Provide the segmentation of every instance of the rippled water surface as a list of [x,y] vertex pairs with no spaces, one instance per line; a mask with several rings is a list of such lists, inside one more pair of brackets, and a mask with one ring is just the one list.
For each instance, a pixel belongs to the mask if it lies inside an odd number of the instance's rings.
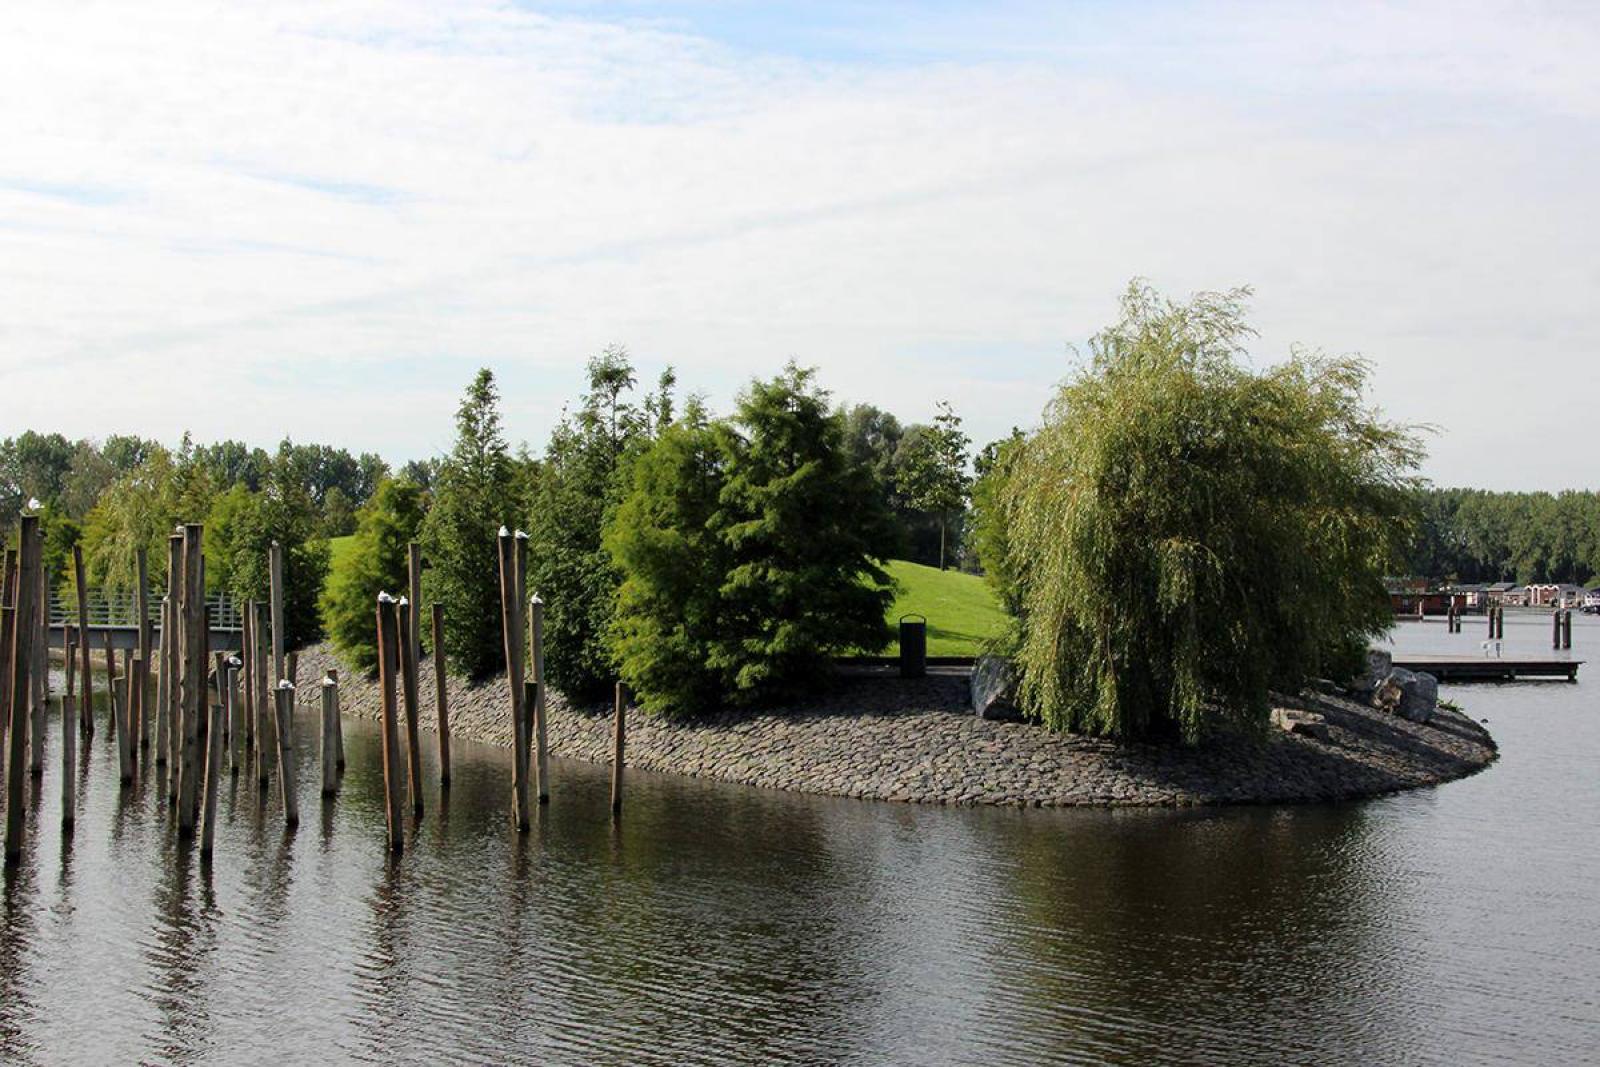
[[[346,724],[350,766],[338,801],[323,805],[309,751],[302,752],[302,826],[286,836],[277,804],[246,779],[226,790],[213,864],[173,841],[154,779],[123,795],[103,727],[78,773],[83,807],[72,838],[60,834],[57,722],[22,864],[5,878],[0,934],[0,1057],[9,1062],[429,1062],[793,1063],[1286,1062],[1573,1062],[1600,1057],[1600,740],[1599,661],[1583,681],[1446,689],[1497,735],[1503,758],[1486,772],[1433,791],[1337,806],[1112,813],[941,809],[806,797],[634,772],[620,828],[608,819],[606,769],[556,761],[554,799],[524,840],[508,828],[508,756],[460,743],[448,803],[431,787],[427,811],[398,860],[385,856],[376,735],[364,723]],[[1450,636],[1436,623],[1403,626],[1396,639],[1407,650],[1477,652],[1478,633]],[[1548,622],[1507,620],[1510,651],[1549,652]],[[1576,654],[1600,649],[1600,626],[1580,620]]]

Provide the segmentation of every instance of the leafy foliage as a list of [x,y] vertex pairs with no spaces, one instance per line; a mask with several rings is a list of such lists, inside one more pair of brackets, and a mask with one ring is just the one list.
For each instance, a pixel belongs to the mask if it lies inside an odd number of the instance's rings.
[[1007,480],[1026,440],[1020,430],[1014,429],[1009,437],[988,444],[980,452],[974,464],[976,476],[972,492],[971,541],[986,580],[1012,615],[1019,615],[1021,608],[1017,576],[1009,555],[1010,547],[1009,519],[1005,508]]
[[946,567],[946,539],[949,523],[954,515],[964,508],[971,482],[966,472],[967,455],[970,439],[963,431],[961,421],[947,402],[941,401],[933,425],[913,437],[908,435],[900,450],[895,477],[897,489],[910,507],[938,516],[940,534],[938,564],[941,570]]
[[1124,737],[1175,733],[1194,741],[1214,725],[1264,723],[1272,687],[1294,688],[1352,655],[1391,623],[1383,580],[1407,545],[1418,447],[1410,430],[1383,422],[1363,405],[1364,363],[1297,353],[1285,364],[1257,374],[1239,367],[1246,290],[1196,296],[1189,304],[1171,304],[1136,282],[1123,297],[1123,319],[1091,341],[1091,363],[1061,387],[1040,430],[1022,446],[1004,493],[1011,534],[1007,559],[1017,575],[1021,608],[1020,691],[1027,709],[1053,727]]
[[423,519],[422,493],[418,487],[406,481],[387,479],[380,483],[377,492],[361,511],[352,545],[334,563],[330,579],[321,601],[323,618],[330,640],[358,670],[375,672],[378,660],[374,605],[379,592],[403,590],[408,582],[407,547],[416,538]]
[[732,420],[708,425],[695,407],[634,464],[631,491],[607,527],[607,544],[624,576],[610,642],[622,673],[646,707],[662,713],[708,711],[722,702],[751,705],[812,689],[831,673],[831,656],[848,649],[880,649],[890,637],[883,615],[893,596],[879,563],[893,543],[889,517],[867,468],[853,462],[844,440],[844,421],[813,382],[814,372],[790,364],[781,376],[749,385]]
[[513,472],[498,412],[498,394],[491,370],[480,369],[457,410],[457,439],[451,453],[436,471],[432,505],[421,525],[418,537],[426,564],[423,576],[424,599],[443,604],[446,612],[445,650],[454,669],[478,678],[503,667],[504,658],[496,535],[498,528],[514,517],[506,514],[514,497]]
[[227,590],[238,599],[268,600],[270,593],[270,546],[275,540],[282,546],[283,562],[285,646],[295,648],[319,639],[322,628],[318,602],[330,568],[328,543],[317,535],[319,514],[308,490],[299,478],[285,445],[275,456],[271,473],[261,492],[237,497],[225,537],[219,536],[219,547],[227,553]]

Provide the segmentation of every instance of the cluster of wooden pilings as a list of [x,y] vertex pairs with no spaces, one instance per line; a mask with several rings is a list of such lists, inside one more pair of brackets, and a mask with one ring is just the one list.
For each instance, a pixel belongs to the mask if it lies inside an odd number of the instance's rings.
[[1568,609],[1559,609],[1553,612],[1552,623],[1553,628],[1552,639],[1552,648],[1558,650],[1570,650],[1572,646],[1572,611]]
[[[202,859],[213,851],[222,774],[240,776],[253,765],[265,791],[276,768],[286,826],[298,823],[294,718],[295,655],[283,652],[283,550],[274,542],[269,552],[270,601],[247,605],[243,656],[212,651],[204,587],[203,527],[186,523],[168,538],[168,587],[160,605],[159,646],[151,625],[147,557],[142,549],[137,553],[137,648],[125,650],[119,667],[109,632],[105,634],[105,728],[116,748],[121,786],[133,787],[141,775],[153,773],[181,839],[198,839]],[[6,552],[0,595],[0,659],[5,667],[0,689],[0,747],[6,749],[7,863],[21,855],[26,797],[22,778],[42,774],[46,712],[49,701],[47,583],[41,564],[42,545],[37,516],[22,516],[17,549]],[[64,627],[63,651],[61,822],[69,833],[76,822],[78,745],[91,743],[97,727],[86,579],[82,550],[74,547],[72,563],[78,602],[77,625]],[[344,763],[336,677],[323,679],[323,791],[333,796]],[[154,706],[149,706],[151,672],[156,678]]]
[[1492,640],[1499,640],[1504,638],[1504,608],[1497,606],[1490,606],[1487,614],[1488,624],[1488,638]]

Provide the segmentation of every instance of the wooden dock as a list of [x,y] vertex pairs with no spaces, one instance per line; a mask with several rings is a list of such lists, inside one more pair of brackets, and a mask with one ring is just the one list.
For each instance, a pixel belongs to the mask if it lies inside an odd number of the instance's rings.
[[1414,658],[1396,658],[1393,666],[1416,672],[1426,672],[1442,682],[1495,681],[1512,681],[1530,679],[1559,679],[1576,682],[1578,669],[1584,661],[1571,659],[1537,659],[1514,657],[1498,658],[1479,656],[1451,656],[1446,655]]

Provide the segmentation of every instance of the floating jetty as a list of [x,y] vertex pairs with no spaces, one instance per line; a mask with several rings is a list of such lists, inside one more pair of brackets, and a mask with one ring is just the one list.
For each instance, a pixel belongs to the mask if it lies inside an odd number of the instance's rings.
[[1559,659],[1500,658],[1462,655],[1458,656],[1432,656],[1424,658],[1396,658],[1393,666],[1416,672],[1424,672],[1434,676],[1441,682],[1491,681],[1513,681],[1531,679],[1562,679],[1575,683],[1582,660]]

